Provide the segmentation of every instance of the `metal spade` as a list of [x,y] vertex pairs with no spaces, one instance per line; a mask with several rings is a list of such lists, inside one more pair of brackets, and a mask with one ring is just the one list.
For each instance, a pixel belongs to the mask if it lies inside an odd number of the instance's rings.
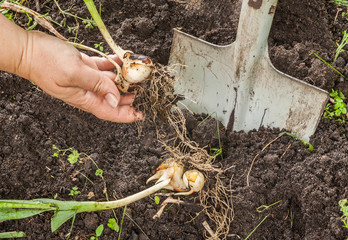
[[283,73],[274,68],[269,58],[267,41],[275,12],[277,0],[243,0],[237,32],[236,41],[229,45],[223,46],[215,45],[179,31],[175,30],[169,63],[176,69],[179,80],[175,87],[176,92],[187,97],[182,103],[195,113],[216,113],[217,118],[228,128],[237,131],[247,131],[258,129],[262,126],[276,128],[285,129],[307,141],[314,132],[318,124],[328,99],[327,92]]

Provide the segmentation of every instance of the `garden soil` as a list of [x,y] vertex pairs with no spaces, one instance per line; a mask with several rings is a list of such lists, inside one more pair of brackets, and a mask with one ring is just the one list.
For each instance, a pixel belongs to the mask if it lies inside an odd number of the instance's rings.
[[[30,82],[1,71],[0,76],[0,199],[15,199],[55,198],[61,200],[82,200],[105,201],[103,181],[94,174],[96,169],[90,160],[82,158],[82,163],[71,165],[67,160],[67,156],[53,157],[52,144],[61,149],[73,148],[90,156],[103,171],[110,199],[117,199],[128,196],[146,188],[146,181],[163,159],[164,147],[157,139],[154,126],[145,125],[139,137],[136,124],[120,124],[103,121],[88,113],[73,108],[59,100],[50,97]],[[220,125],[219,129],[223,153],[217,157],[214,164],[226,170],[220,177],[227,187],[231,182],[234,213],[227,239],[244,239],[254,230],[249,239],[335,239],[342,240],[348,238],[348,229],[343,228],[338,200],[348,198],[348,124],[323,118],[310,142],[314,147],[314,152],[309,152],[306,146],[287,135],[276,138],[284,130],[276,129],[259,129],[248,133],[227,131]],[[241,2],[228,0],[102,0],[95,3],[101,7],[102,16],[116,42],[126,49],[152,57],[155,62],[167,64],[173,35],[172,29],[177,27],[186,32],[216,44],[230,44],[235,38]],[[342,31],[348,30],[348,21],[341,16],[348,9],[338,7],[330,0],[279,0],[269,40],[269,52],[273,63],[277,69],[328,91],[340,90],[348,97],[348,84],[346,80],[313,55],[312,50],[348,77],[348,54],[344,51],[334,63],[336,44],[342,40]],[[168,206],[160,218],[152,219],[160,207],[151,196],[129,205],[123,214],[124,208],[114,210],[122,228],[120,239],[138,240],[183,239],[204,239],[208,234],[202,223],[206,220],[214,232],[216,226],[202,211],[197,193],[183,198],[184,204]],[[71,221],[67,222],[53,234],[50,229],[50,219],[53,213],[47,212],[33,217],[0,223],[0,231],[24,231],[30,239],[64,239],[70,231]],[[75,27],[79,22],[78,40],[90,46],[104,41],[97,29],[85,29],[84,24],[73,17],[61,14],[54,1],[30,1],[29,7],[41,13],[46,13],[59,23],[65,22],[65,27],[56,27],[59,32],[72,39],[75,35],[68,27]],[[99,225],[104,223],[105,229],[100,239],[118,239],[118,234],[106,226],[108,220],[114,216],[112,210],[92,213],[77,214],[70,239],[90,239]],[[205,116],[191,116],[186,113],[188,133],[191,139],[208,149],[219,147],[217,123],[213,118],[199,124]],[[82,1],[58,1],[61,8],[84,18],[90,16]],[[18,15],[14,19],[19,25],[26,27],[27,17]],[[75,185],[82,193],[74,197],[68,195]],[[263,205],[268,206],[275,203],[272,207],[256,210]],[[209,179],[203,191],[215,180]],[[110,51],[104,43],[105,52]],[[166,197],[160,196],[162,202]]]

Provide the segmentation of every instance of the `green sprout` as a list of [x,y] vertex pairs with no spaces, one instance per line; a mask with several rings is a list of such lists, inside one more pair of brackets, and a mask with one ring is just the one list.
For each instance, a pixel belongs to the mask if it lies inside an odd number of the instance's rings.
[[343,33],[343,37],[341,42],[338,46],[336,50],[336,54],[334,59],[334,63],[336,61],[339,55],[344,49],[343,49],[348,43],[348,33],[345,31],[341,32]]
[[344,122],[345,122],[347,113],[347,106],[345,102],[343,101],[346,99],[344,95],[341,91],[332,89],[332,91],[330,94],[330,103],[327,104],[324,111],[323,118],[333,119],[337,119],[337,121]]
[[105,50],[104,49],[103,45],[102,47],[103,42],[99,42],[101,43],[96,43],[94,44],[94,48],[99,49],[101,51]]
[[110,229],[114,231],[119,232],[120,228],[116,219],[114,218],[110,218],[108,221],[107,225]]
[[70,191],[69,196],[76,196],[82,193],[78,190],[78,187],[74,186],[76,187],[73,187]]
[[340,211],[344,214],[341,217],[342,222],[344,223],[344,227],[348,229],[348,201],[347,199],[343,199],[339,201],[339,206],[341,207]]
[[159,196],[155,196],[154,199],[155,202],[158,206],[160,202],[160,200]]
[[14,16],[13,11],[9,10],[4,10],[0,12],[7,18],[13,22],[14,22],[13,17]]
[[62,149],[60,149],[53,144],[52,147],[55,151],[52,156],[55,157],[66,156],[64,155],[68,152],[70,152],[67,159],[70,162],[68,163],[74,164],[78,162],[78,160],[80,164],[82,162],[80,161],[79,160],[80,156],[85,154],[81,153],[80,153],[76,150],[72,148]]
[[104,225],[102,224],[100,225],[99,225],[95,232],[96,236],[92,236],[91,235],[90,240],[98,240],[102,239],[100,237],[102,234],[104,229]]
[[283,132],[279,134],[279,136],[282,135],[286,134],[287,135],[292,137],[296,140],[298,140],[302,142],[305,146],[308,146],[308,151],[311,152],[315,149],[314,148],[313,145],[308,142],[304,140],[299,138],[297,135],[287,132]]
[[333,0],[336,5],[341,6],[348,6],[348,0]]

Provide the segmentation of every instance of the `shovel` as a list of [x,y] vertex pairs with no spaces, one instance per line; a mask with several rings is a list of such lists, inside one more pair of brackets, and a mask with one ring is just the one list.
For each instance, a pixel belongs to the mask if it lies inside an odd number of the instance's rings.
[[247,132],[254,129],[258,129],[262,126],[267,127],[284,129],[307,141],[315,131],[329,97],[328,92],[285,74],[275,69],[269,58],[267,42],[277,3],[277,0],[243,0],[236,39],[232,44],[224,46],[215,45],[184,33],[175,29],[169,64],[173,66],[179,80],[175,87],[176,93],[184,95],[186,99],[181,103],[193,112],[198,113],[216,114],[217,119],[221,121],[227,129]]

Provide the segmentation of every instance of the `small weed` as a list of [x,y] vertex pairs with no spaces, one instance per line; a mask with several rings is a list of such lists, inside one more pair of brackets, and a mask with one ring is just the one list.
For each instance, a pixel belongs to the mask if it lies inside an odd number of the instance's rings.
[[99,225],[95,232],[96,236],[92,236],[91,235],[90,240],[99,240],[101,239],[101,235],[102,235],[104,229],[104,225],[102,224],[100,225]]
[[95,29],[93,28],[97,26],[93,19],[91,17],[90,20],[87,16],[87,18],[82,20],[82,22],[85,26],[85,29]]
[[343,101],[346,99],[344,95],[341,91],[337,90],[333,90],[330,94],[330,103],[327,104],[324,111],[323,118],[333,119],[334,118],[341,122],[345,122],[347,113],[347,107],[345,102]]
[[348,6],[348,0],[333,0],[336,5],[341,6]]
[[220,133],[220,125],[217,116],[216,112],[213,112],[200,122],[197,126],[199,126],[205,122],[207,120],[212,117],[213,114],[215,114],[215,117],[217,125],[217,132],[218,138],[219,148],[210,148],[211,153],[209,154],[213,156],[212,157],[209,161],[217,159],[215,158],[219,156],[220,156],[223,161],[223,157],[222,152],[223,152],[221,140]]
[[[107,200],[108,201],[109,201],[109,197],[107,191],[107,187],[106,182],[103,175],[104,172],[91,157],[87,154],[82,152],[78,152],[78,151],[72,148],[60,149],[55,145],[52,145],[53,150],[55,150],[55,151],[52,156],[57,158],[62,157],[68,154],[68,156],[67,160],[72,164],[79,162],[79,163],[83,163],[82,158],[86,158],[92,161],[92,162],[95,166],[97,168],[95,172],[95,176],[100,177],[103,182],[104,187],[103,192],[104,193]],[[117,219],[115,211],[112,209],[114,216],[115,225],[111,219],[111,223],[109,218],[108,226],[112,229],[110,226],[115,226],[113,227],[117,233],[119,228],[118,223],[118,219]],[[80,172],[79,172],[77,172],[86,178],[86,180],[93,184],[95,183],[84,174]],[[74,188],[71,190],[69,195],[74,196],[75,196],[81,193],[79,192],[77,186],[75,190],[80,193],[74,195]],[[94,239],[98,239],[100,238],[96,238]]]
[[102,52],[104,49],[103,45],[102,47],[103,42],[99,42],[101,43],[96,43],[94,44],[94,48],[98,49]]
[[108,221],[107,225],[110,229],[114,231],[119,232],[120,228],[116,219],[114,218],[110,218]]
[[10,10],[4,10],[0,12],[7,18],[13,22],[14,22],[13,18],[14,16],[13,12]]
[[74,186],[76,187],[73,187],[70,191],[69,196],[76,196],[82,193],[78,190],[78,187]]
[[159,196],[155,196],[154,199],[155,202],[158,206],[160,202],[160,200]]
[[74,164],[78,162],[81,163],[83,162],[80,160],[79,159],[82,154],[83,153],[80,153],[76,150],[72,148],[63,149],[59,149],[56,145],[52,145],[52,147],[55,151],[52,156],[55,157],[65,156],[66,153],[69,152],[71,153],[68,155],[68,159],[69,163]]
[[344,223],[344,227],[348,229],[348,199],[343,199],[339,201],[339,206],[341,207],[340,211],[344,214],[341,217],[342,222]]
[[318,55],[312,51],[313,54],[319,59],[332,69],[340,75],[345,79],[347,80],[347,77],[346,77],[339,71],[331,65]]
[[296,140],[297,140],[301,141],[306,147],[308,144],[308,151],[311,152],[315,149],[314,148],[313,145],[308,142],[304,140],[299,138],[297,135],[287,132],[283,132],[279,134],[279,136],[284,134],[288,135],[292,137]]
[[348,33],[345,31],[341,32],[343,33],[343,37],[341,42],[338,46],[336,50],[336,54],[334,59],[334,63],[336,61],[339,55],[344,49],[343,49],[348,43]]

